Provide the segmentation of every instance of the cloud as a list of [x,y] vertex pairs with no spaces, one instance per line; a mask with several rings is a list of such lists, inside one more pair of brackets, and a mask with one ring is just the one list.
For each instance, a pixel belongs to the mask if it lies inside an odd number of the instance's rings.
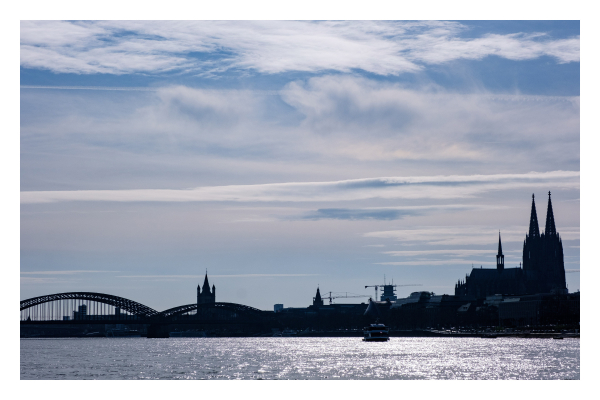
[[64,270],[62,271],[21,271],[20,274],[23,275],[68,275],[84,273],[102,273],[117,272],[121,271],[95,270]]
[[313,142],[313,149],[329,154],[333,152],[363,161],[400,159],[461,160],[486,161],[494,153],[499,159],[509,150],[514,157],[531,157],[539,149],[555,152],[558,158],[565,158],[565,148],[571,157],[579,154],[579,97],[502,95],[486,93],[461,94],[449,92],[436,88],[409,89],[399,85],[346,76],[323,76],[289,83],[282,91],[282,99],[305,116],[300,126],[318,137]]
[[[150,88],[120,87],[73,86],[40,87],[44,89],[66,90],[66,93],[47,95],[54,101],[61,99],[67,103],[81,94],[67,93],[76,90],[135,92],[147,92],[151,94],[133,94],[129,97],[106,98],[87,95],[83,103],[80,99],[66,109],[58,105],[50,105],[54,109],[41,126],[25,122],[23,137],[34,137],[41,134],[45,137],[65,138],[71,143],[83,142],[88,145],[111,147],[117,143],[140,147],[139,139],[149,142],[144,147],[148,147],[155,143],[163,152],[165,145],[185,146],[193,143],[194,147],[210,144],[218,146],[224,146],[242,142],[255,143],[262,134],[250,134],[253,129],[264,132],[264,125],[259,129],[255,126],[258,120],[257,115],[262,115],[266,110],[263,98],[272,96],[276,92],[226,89],[220,90],[190,88],[179,84],[161,87]],[[25,86],[24,89],[34,89],[38,86]],[[251,138],[244,139],[249,133]]]
[[[149,121],[142,129],[148,128],[156,133],[163,134],[168,132],[168,137],[179,137],[183,142],[190,139],[198,143],[217,143],[221,145],[234,145],[244,137],[253,127],[262,104],[260,93],[242,90],[224,90],[196,89],[183,86],[170,86],[157,89],[159,104],[144,108],[137,109],[134,118],[144,117]],[[258,135],[251,135],[252,139],[245,140],[256,140]],[[242,132],[238,131],[239,125],[243,125]],[[129,120],[135,125],[135,120]]]
[[[458,265],[472,265],[477,266],[486,265],[495,265],[495,257],[497,249],[493,248],[488,250],[468,249],[446,249],[414,250],[386,251],[381,253],[395,257],[403,257],[403,261],[379,262],[375,264],[382,265],[412,266],[415,265],[425,266]],[[512,263],[521,258],[522,251],[517,250],[515,251],[505,251],[504,253],[508,264]],[[494,246],[488,235],[486,236],[488,240],[485,244]],[[430,244],[440,245],[441,244],[445,245],[449,244],[438,241]],[[472,245],[480,245],[484,243],[464,243]],[[460,234],[461,228],[453,229]],[[515,255],[507,253],[517,253]]]
[[492,55],[513,60],[526,60],[549,55],[560,63],[579,62],[579,36],[556,40],[543,34],[514,33],[505,35],[491,34],[473,38],[460,37],[469,28],[456,22],[324,21],[122,21],[21,21],[21,66],[28,68],[41,68],[60,73],[90,74],[95,73],[112,74],[186,72],[208,75],[220,74],[229,70],[250,70],[266,74],[276,74],[294,71],[316,72],[333,71],[349,72],[358,69],[381,75],[395,75],[419,71],[427,64],[439,64],[459,59],[478,60]]
[[[289,180],[288,170],[308,180],[349,177],[382,176],[382,163],[426,161],[419,170],[425,174],[441,171],[440,164],[452,163],[464,173],[473,170],[472,163],[478,163],[484,173],[499,171],[513,172],[579,169],[580,136],[579,97],[502,95],[485,93],[463,94],[428,88],[417,89],[355,77],[325,76],[291,83],[275,95],[269,91],[200,89],[181,86],[155,88],[149,92],[124,91],[104,93],[69,90],[22,90],[21,149],[23,155],[36,154],[24,162],[22,181],[38,180],[63,165],[83,158],[114,172],[92,170],[92,163],[66,168],[65,175],[49,177],[48,181],[63,181],[66,177],[85,170],[104,180],[147,164],[159,169],[161,173],[198,175],[208,170],[239,175],[240,169],[249,175],[280,175],[276,180]],[[42,165],[31,173],[27,170],[51,159],[55,162],[51,165]],[[299,171],[319,171],[308,177]],[[149,181],[156,181],[156,174],[147,173]],[[170,181],[164,187],[174,187]],[[364,172],[373,167],[373,173]]]
[[[321,276],[321,274],[235,274],[231,275],[211,275],[211,279],[218,278],[255,278],[278,277],[296,277],[317,276]],[[204,278],[204,275],[129,275],[125,276],[116,276],[119,278],[134,278],[155,279],[159,278],[172,279],[199,279]]]
[[[24,153],[38,152],[43,146],[44,158],[70,154],[67,160],[62,156],[55,160],[51,169],[80,157],[91,159],[86,169],[96,162],[113,169],[118,162],[139,170],[144,166],[155,167],[157,163],[186,170],[184,163],[195,166],[229,158],[230,161],[221,162],[218,166],[228,165],[232,159],[265,158],[264,154],[278,141],[275,132],[259,117],[266,113],[265,97],[274,97],[270,93],[263,91],[195,89],[176,85],[144,91],[117,88],[119,93],[98,96],[81,90],[56,90],[52,92],[26,89],[22,95],[38,105],[28,104],[33,108],[46,101],[44,117],[24,113],[22,117],[22,149]],[[94,87],[93,90],[115,92],[112,88]],[[27,166],[35,166],[40,160],[36,157]],[[112,152],[106,157],[99,155],[99,151]],[[198,154],[206,155],[199,160]],[[109,164],[103,164],[109,158]]]
[[332,208],[320,209],[308,213],[301,217],[301,219],[314,220],[327,219],[350,220],[395,220],[400,219],[408,215],[415,215],[417,211],[407,211],[392,209],[354,209]]
[[21,85],[19,89],[37,89],[60,90],[88,90],[111,91],[136,91],[151,92],[155,92],[159,90],[159,88],[153,87],[127,87],[105,86],[55,86],[33,85]]
[[[497,243],[498,233],[498,229],[484,226],[468,225],[464,226],[437,226],[419,227],[411,229],[371,232],[365,233],[363,237],[372,237],[382,239],[390,239],[405,243],[414,243],[432,245],[457,246],[474,245],[489,245],[492,243]],[[527,226],[511,226],[502,229],[501,234],[503,243],[514,242],[523,242],[527,230]],[[579,227],[565,227],[559,229],[559,234],[563,240],[579,240],[580,236],[579,231]],[[391,255],[403,255],[399,252]]]
[[[379,262],[378,265],[396,265],[400,266],[405,265],[428,265],[432,266],[447,265],[468,265],[470,264],[478,266],[483,265],[495,265],[495,260],[496,249],[483,250],[465,249],[449,249],[435,250],[413,250],[391,251],[382,252],[382,254],[397,257],[403,257],[404,261]],[[512,252],[504,252],[507,259],[507,263],[512,263],[515,258],[521,259],[521,251],[514,251],[515,255],[506,254]],[[488,245],[492,243],[488,240]]]
[[20,271],[20,280],[21,284],[43,284],[62,283],[83,280],[80,278],[74,278],[71,276],[90,273],[113,273],[121,271],[99,270],[51,270],[49,271]]
[[361,179],[327,182],[297,182],[254,185],[239,185],[204,187],[180,190],[157,189],[137,190],[91,190],[69,191],[21,191],[21,204],[67,201],[160,202],[225,201],[236,202],[299,202],[359,200],[378,198],[391,199],[447,199],[470,198],[486,192],[524,188],[532,189],[548,187],[570,189],[579,189],[579,171],[556,171],[539,173],[457,176],[395,177]]
[[[357,209],[339,208],[327,208],[311,211],[299,216],[286,217],[286,219],[297,219],[314,220],[327,219],[350,220],[396,220],[401,219],[407,216],[419,216],[441,211],[460,211],[480,209],[495,209],[504,208],[500,206],[457,205],[456,205],[438,205],[434,206],[419,206],[397,207],[370,207]],[[358,183],[355,187],[362,187]]]
[[60,282],[57,278],[41,277],[25,277],[21,276],[20,279],[20,283],[23,284],[43,284],[58,283],[62,283],[65,281],[61,279]]
[[408,250],[396,251],[387,251],[382,253],[385,254],[395,256],[405,256],[428,255],[437,255],[442,254],[455,256],[460,255],[475,255],[484,254],[489,255],[495,252],[492,250],[483,250],[461,249],[446,249],[442,250],[426,250],[412,251]]
[[578,62],[580,49],[579,37],[554,40],[544,40],[546,35],[516,33],[507,35],[489,34],[469,40],[452,40],[450,36],[440,35],[424,35],[414,42],[412,57],[428,64],[438,64],[462,58],[469,59],[479,59],[492,55],[513,60],[529,60],[546,55],[556,58],[559,63]]
[[377,265],[384,265],[407,266],[432,266],[455,265],[468,265],[473,263],[478,264],[475,266],[490,265],[495,265],[495,261],[474,261],[470,259],[446,259],[442,260],[416,260],[412,261],[390,262],[384,262],[374,263]]

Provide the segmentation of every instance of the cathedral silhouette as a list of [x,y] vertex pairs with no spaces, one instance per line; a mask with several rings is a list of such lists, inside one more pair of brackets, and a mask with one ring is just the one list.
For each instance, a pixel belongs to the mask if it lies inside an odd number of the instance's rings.
[[545,293],[567,294],[565,276],[563,246],[555,225],[550,192],[548,192],[548,204],[545,228],[545,232],[540,234],[535,203],[535,196],[532,194],[532,204],[529,231],[525,238],[523,246],[523,259],[522,266],[514,268],[504,268],[504,256],[502,252],[501,238],[499,233],[498,255],[496,255],[497,265],[495,269],[473,268],[470,274],[455,285],[455,296],[478,299],[497,294],[518,295]]

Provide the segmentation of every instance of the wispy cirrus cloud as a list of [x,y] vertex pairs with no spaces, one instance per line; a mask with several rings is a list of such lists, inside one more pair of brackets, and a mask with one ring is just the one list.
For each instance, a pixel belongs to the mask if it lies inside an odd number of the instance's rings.
[[20,279],[20,283],[23,284],[44,284],[59,283],[62,281],[57,278],[51,277],[37,277],[25,276],[21,276]]
[[448,255],[452,256],[471,255],[479,255],[484,254],[488,255],[494,252],[491,250],[484,250],[462,249],[446,249],[442,250],[412,250],[390,251],[383,252],[383,254],[394,256],[411,256],[434,255]]
[[[303,277],[316,276],[320,276],[323,274],[233,274],[229,275],[210,275],[211,279],[218,278],[257,278],[280,277]],[[154,279],[158,279],[162,278],[167,279],[200,279],[204,277],[204,275],[124,275],[122,276],[116,276],[119,278],[135,278]]]
[[[387,251],[381,253],[393,257],[399,257],[403,261],[395,261],[381,262],[375,263],[379,265],[414,266],[432,266],[457,265],[470,266],[474,267],[495,265],[496,248],[485,249],[487,250],[465,248],[455,249],[444,248],[446,249],[413,250]],[[522,250],[515,250],[507,251],[503,251],[506,258],[507,265],[516,264],[521,258]],[[494,246],[493,239],[486,235],[488,245]],[[448,243],[437,241],[428,245],[448,245]],[[484,243],[468,243],[472,245],[481,245]],[[463,233],[459,230],[458,234]],[[509,240],[504,241],[509,243]]]
[[320,209],[307,213],[300,217],[300,219],[311,220],[329,219],[348,220],[367,220],[371,219],[376,220],[397,220],[409,215],[415,215],[419,213],[419,211],[413,210],[405,210],[385,208],[381,209],[356,209],[334,208],[328,208],[324,209]]
[[506,207],[500,206],[462,205],[455,204],[452,205],[418,206],[396,207],[369,207],[357,209],[343,208],[327,208],[319,209],[305,213],[299,216],[288,217],[288,219],[318,220],[323,219],[354,220],[397,220],[409,216],[425,215],[437,212],[446,212],[482,209],[489,210],[498,210]]
[[377,198],[386,199],[448,199],[471,198],[486,192],[498,190],[546,188],[550,185],[555,188],[578,189],[580,172],[576,171],[555,171],[540,173],[456,176],[396,177],[361,179],[327,182],[297,182],[254,185],[238,185],[205,187],[178,190],[158,189],[136,190],[91,190],[69,191],[21,191],[21,204],[67,201],[157,202],[192,202],[196,201],[231,202],[304,202],[360,200]]
[[20,274],[23,275],[71,275],[85,273],[106,273],[119,272],[121,271],[98,270],[62,270],[58,271],[21,271]]
[[441,260],[420,260],[402,261],[384,262],[374,263],[377,265],[407,266],[432,266],[455,265],[462,265],[466,266],[472,264],[477,266],[488,265],[495,265],[495,261],[493,262],[488,260],[484,261],[481,260],[475,261],[472,259],[445,259]]
[[484,161],[490,153],[510,151],[515,157],[525,154],[530,158],[533,151],[543,145],[546,152],[552,150],[560,158],[562,153],[558,150],[568,148],[571,155],[577,154],[579,146],[579,97],[503,95],[484,93],[460,94],[438,89],[413,90],[405,87],[356,77],[340,76],[323,76],[289,83],[281,92],[282,99],[305,116],[300,126],[320,138],[315,140],[314,147],[325,149],[335,148],[337,153],[364,161],[402,159],[463,160]]
[[[121,91],[110,99],[83,91],[23,89],[21,102],[41,111],[21,119],[21,153],[26,157],[31,154],[22,171],[24,182],[38,180],[66,163],[78,163],[74,160],[92,157],[103,170],[126,170],[139,163],[169,168],[173,176],[180,176],[194,168],[198,171],[208,169],[236,174],[243,168],[249,175],[279,174],[284,182],[291,178],[280,173],[296,169],[307,163],[320,171],[338,169],[345,172],[324,179],[357,176],[356,160],[362,163],[361,170],[385,163],[406,162],[425,162],[424,167],[453,162],[462,164],[462,172],[471,171],[474,161],[487,173],[494,171],[518,172],[529,171],[576,170],[579,166],[579,98],[575,96],[531,96],[483,93],[465,94],[425,88],[421,90],[354,76],[323,76],[292,82],[279,91],[192,88],[179,85],[156,88],[149,92]],[[59,181],[82,171],[94,172],[100,181],[122,173],[92,171],[88,162],[66,168],[61,176],[53,176],[47,181]],[[52,168],[42,165],[48,158],[54,161]],[[39,148],[54,149],[39,157]],[[358,176],[382,176],[380,167],[377,172]],[[146,177],[155,183],[156,173]],[[78,188],[91,188],[87,181]],[[272,168],[273,161],[283,168]],[[306,180],[323,179],[314,175]],[[110,152],[98,158],[98,152]],[[422,173],[436,174],[438,169]],[[184,187],[198,184],[194,180]],[[86,100],[77,100],[81,94]]]
[[159,88],[147,87],[131,87],[97,86],[65,86],[29,85],[21,85],[19,89],[37,89],[60,90],[86,90],[109,91],[134,91],[151,92],[155,92],[159,90]]
[[[389,239],[406,243],[416,243],[439,246],[491,245],[489,243],[497,243],[498,231],[496,228],[474,225],[461,226],[437,226],[417,227],[410,229],[370,232],[364,234],[364,237],[370,237],[384,239]],[[528,226],[524,225],[522,227],[514,226],[504,227],[501,232],[502,241],[505,243],[510,242],[522,242]],[[561,227],[558,232],[563,240],[578,240],[580,237],[579,227]],[[403,252],[393,252],[389,255],[394,255],[401,256]],[[435,252],[427,252],[434,254]]]
[[101,270],[50,270],[48,271],[40,270],[38,271],[20,271],[20,280],[21,284],[63,284],[67,281],[71,282],[74,281],[81,281],[83,278],[77,276],[89,274],[117,273],[121,271]]
[[357,69],[381,75],[394,75],[422,70],[426,64],[439,64],[458,59],[478,60],[491,55],[514,60],[526,60],[548,55],[560,63],[579,62],[579,36],[554,40],[543,33],[486,34],[479,37],[464,38],[460,35],[468,28],[457,22],[321,21],[170,21],[153,22],[142,21],[21,21],[21,65],[27,68],[40,68],[62,73],[93,74],[163,73],[173,71],[183,71],[201,74],[219,74],[231,69],[256,71],[265,75],[294,71],[318,72],[323,71],[338,71],[347,72]]

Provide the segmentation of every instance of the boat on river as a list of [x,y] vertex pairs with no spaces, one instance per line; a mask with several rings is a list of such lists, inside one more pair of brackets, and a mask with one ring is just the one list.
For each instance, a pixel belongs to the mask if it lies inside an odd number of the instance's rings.
[[369,299],[369,304],[364,314],[366,316],[370,316],[376,318],[374,323],[364,328],[363,331],[364,336],[363,341],[370,342],[376,341],[378,342],[385,341],[389,341],[389,328],[384,325],[385,324],[379,322],[379,318],[380,314],[378,310],[375,302]]
[[385,341],[389,341],[389,328],[383,324],[379,323],[371,324],[363,329],[364,336],[363,341],[370,342],[378,341],[376,342]]

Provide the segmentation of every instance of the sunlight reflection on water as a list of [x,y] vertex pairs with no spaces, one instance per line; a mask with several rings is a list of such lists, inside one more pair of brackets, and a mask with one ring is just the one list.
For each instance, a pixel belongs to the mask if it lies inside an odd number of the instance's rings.
[[22,339],[20,343],[20,379],[580,379],[580,339],[555,340],[507,338],[490,339],[476,338],[393,338],[387,343],[365,343],[359,338],[182,338],[160,339],[132,338],[88,338],[84,339]]

